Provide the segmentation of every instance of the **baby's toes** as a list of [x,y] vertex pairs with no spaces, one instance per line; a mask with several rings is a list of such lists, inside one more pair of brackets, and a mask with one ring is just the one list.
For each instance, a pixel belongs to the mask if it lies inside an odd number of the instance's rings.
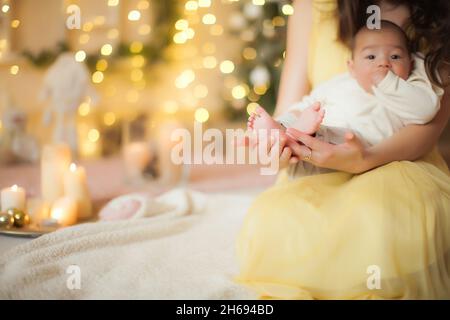
[[312,107],[311,105],[312,110],[317,111],[321,108],[321,106],[320,102],[316,102],[314,103],[313,103]]
[[317,121],[322,122],[322,119],[323,121],[325,115],[325,111],[323,109],[318,112]]

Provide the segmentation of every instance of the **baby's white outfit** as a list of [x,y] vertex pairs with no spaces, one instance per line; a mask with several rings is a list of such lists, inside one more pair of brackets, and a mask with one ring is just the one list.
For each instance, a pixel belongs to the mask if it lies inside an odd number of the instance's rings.
[[440,100],[444,91],[430,82],[426,73],[423,59],[417,55],[413,55],[414,61],[414,67],[411,74],[407,80],[402,79],[389,70],[386,76],[377,86],[372,86],[373,94],[368,93],[360,87],[356,80],[347,73],[339,75],[320,85],[299,102],[293,105],[282,115],[276,119],[287,128],[292,127],[297,117],[290,112],[296,110],[303,111],[317,101],[321,102],[321,106],[325,111],[325,118],[315,136],[332,144],[344,143],[344,133],[350,131],[357,135],[366,146],[374,145],[391,136],[403,127],[410,124],[424,124],[433,119],[440,107]]

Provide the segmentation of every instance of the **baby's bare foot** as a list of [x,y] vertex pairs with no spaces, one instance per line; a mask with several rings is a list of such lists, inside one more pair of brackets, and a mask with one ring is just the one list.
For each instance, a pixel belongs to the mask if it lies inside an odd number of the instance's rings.
[[247,123],[249,135],[253,138],[250,139],[250,144],[253,145],[257,144],[257,137],[261,137],[262,134],[266,134],[265,138],[269,141],[270,139],[271,133],[273,133],[273,130],[278,130],[280,137],[284,137],[288,139],[284,131],[284,127],[276,121],[261,107],[257,107],[255,111],[250,116]]
[[325,111],[321,108],[319,103],[315,103],[303,111],[302,111],[300,115],[295,122],[292,123],[292,127],[302,132],[310,135],[316,133],[320,126],[323,120],[325,113]]
[[257,107],[255,111],[250,116],[248,121],[248,125],[249,129],[256,130],[264,129],[268,130],[273,129],[282,129],[282,126],[276,121],[261,107]]

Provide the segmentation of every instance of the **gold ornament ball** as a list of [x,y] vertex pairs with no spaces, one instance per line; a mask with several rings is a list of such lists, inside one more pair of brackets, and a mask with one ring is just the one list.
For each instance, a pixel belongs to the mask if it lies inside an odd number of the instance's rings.
[[24,226],[29,224],[30,220],[29,216],[24,212],[20,210],[14,209],[9,209],[7,212],[9,215],[13,217],[14,221],[14,226],[20,228],[21,228]]
[[10,228],[14,223],[14,219],[10,214],[2,212],[1,214],[0,212],[0,228]]

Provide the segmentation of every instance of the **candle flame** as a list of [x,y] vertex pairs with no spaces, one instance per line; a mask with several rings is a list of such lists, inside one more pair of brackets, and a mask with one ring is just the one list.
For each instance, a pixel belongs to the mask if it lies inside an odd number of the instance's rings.
[[77,168],[76,164],[74,163],[73,162],[70,166],[70,171],[75,172]]
[[60,208],[56,208],[52,210],[51,215],[52,218],[58,220],[62,217],[63,213],[63,210]]
[[16,192],[18,190],[18,186],[16,184],[11,187],[12,191]]

